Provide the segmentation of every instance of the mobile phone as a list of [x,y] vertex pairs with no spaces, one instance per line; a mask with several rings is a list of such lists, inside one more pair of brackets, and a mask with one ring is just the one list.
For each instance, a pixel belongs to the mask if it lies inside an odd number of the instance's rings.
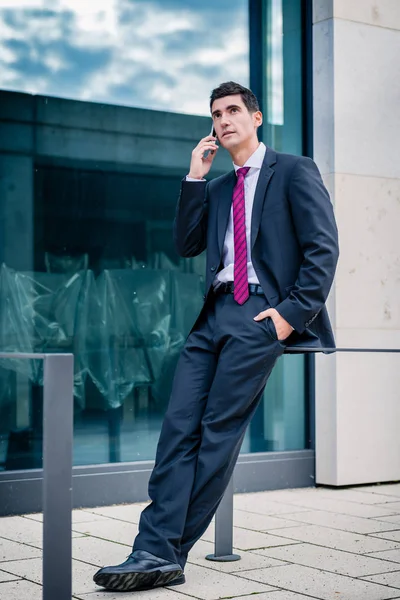
[[[212,137],[217,137],[216,134],[213,122],[212,125],[211,130],[209,135],[214,136]],[[207,158],[208,154],[211,152],[211,154],[214,154],[214,151],[213,151],[208,150],[204,153],[203,158]],[[218,141],[218,137],[216,141],[217,143]]]

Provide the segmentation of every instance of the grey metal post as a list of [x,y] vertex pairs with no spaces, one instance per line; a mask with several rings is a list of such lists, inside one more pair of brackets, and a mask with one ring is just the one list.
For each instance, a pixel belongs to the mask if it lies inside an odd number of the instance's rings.
[[215,520],[215,553],[206,556],[207,560],[222,562],[227,562],[240,560],[240,556],[236,554],[233,554],[233,493],[234,491],[233,478],[231,478],[222,500],[216,513]]
[[73,355],[52,354],[44,357],[43,427],[43,600],[72,600],[72,543],[71,539],[72,515],[72,453],[73,431]]

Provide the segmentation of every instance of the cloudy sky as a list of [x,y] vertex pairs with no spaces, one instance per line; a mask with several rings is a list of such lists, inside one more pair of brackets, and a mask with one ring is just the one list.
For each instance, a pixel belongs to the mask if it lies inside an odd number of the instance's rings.
[[249,61],[247,0],[0,0],[0,88],[38,94],[195,114],[207,114],[209,91],[224,80],[234,79],[245,85],[249,84]]

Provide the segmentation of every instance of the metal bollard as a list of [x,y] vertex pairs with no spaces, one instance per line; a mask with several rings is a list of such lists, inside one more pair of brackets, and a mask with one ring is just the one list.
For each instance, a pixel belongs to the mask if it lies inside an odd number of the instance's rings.
[[233,478],[231,478],[223,498],[216,513],[215,520],[215,552],[206,556],[207,560],[219,562],[227,562],[236,561],[241,559],[240,555],[234,554],[233,551],[233,493],[234,489],[233,482]]
[[71,538],[72,518],[72,456],[73,434],[73,355],[51,354],[44,357],[43,464],[43,600],[72,600],[72,542]]

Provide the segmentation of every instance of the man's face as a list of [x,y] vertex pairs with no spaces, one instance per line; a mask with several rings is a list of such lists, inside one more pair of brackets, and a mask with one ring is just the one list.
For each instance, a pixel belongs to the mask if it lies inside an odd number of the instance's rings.
[[212,103],[212,116],[216,133],[220,144],[229,151],[244,147],[257,137],[257,128],[262,122],[262,117],[261,112],[250,113],[243,102],[241,94],[227,96],[216,100]]

